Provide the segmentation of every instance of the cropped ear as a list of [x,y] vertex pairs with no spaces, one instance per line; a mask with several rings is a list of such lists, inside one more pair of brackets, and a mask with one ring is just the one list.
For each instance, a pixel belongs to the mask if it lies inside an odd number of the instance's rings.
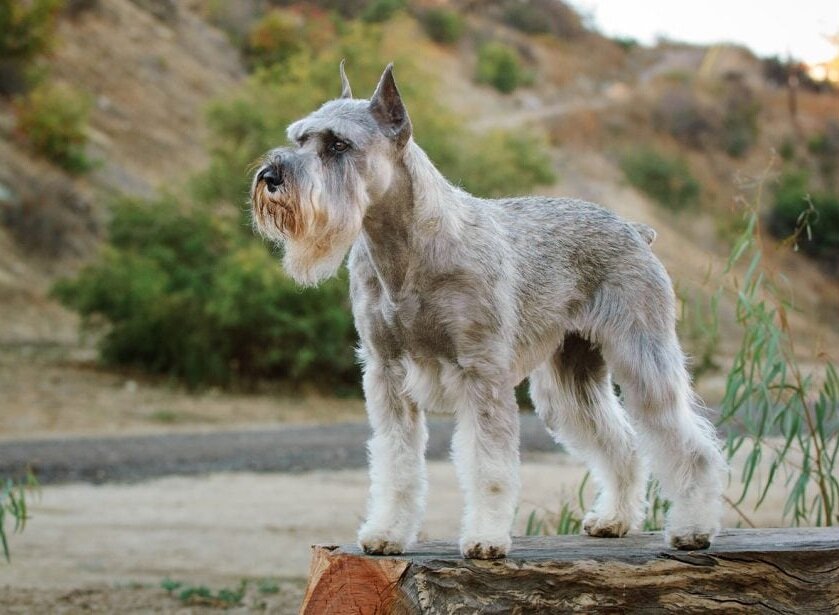
[[345,59],[342,59],[339,68],[341,79],[342,86],[341,99],[352,99],[352,94],[351,87],[349,81],[345,72]]
[[412,133],[412,126],[393,76],[393,63],[387,66],[382,75],[375,91],[370,101],[370,111],[380,127],[387,136],[395,141],[400,148],[406,144]]

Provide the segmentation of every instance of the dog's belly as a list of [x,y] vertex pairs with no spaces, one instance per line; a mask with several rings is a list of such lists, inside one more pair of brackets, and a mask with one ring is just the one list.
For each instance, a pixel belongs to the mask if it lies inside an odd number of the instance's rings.
[[456,364],[443,359],[431,359],[411,357],[406,356],[401,362],[404,369],[403,391],[422,411],[430,413],[452,413],[463,403],[462,368]]

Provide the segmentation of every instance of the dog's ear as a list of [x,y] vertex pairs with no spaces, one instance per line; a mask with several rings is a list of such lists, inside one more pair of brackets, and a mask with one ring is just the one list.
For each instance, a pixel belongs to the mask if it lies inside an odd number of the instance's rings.
[[342,86],[341,99],[352,99],[352,94],[351,87],[345,71],[345,59],[342,59],[339,68]]
[[370,111],[382,130],[401,147],[405,145],[411,135],[412,130],[411,123],[397,87],[393,75],[393,64],[389,64],[382,75],[375,91],[370,101]]

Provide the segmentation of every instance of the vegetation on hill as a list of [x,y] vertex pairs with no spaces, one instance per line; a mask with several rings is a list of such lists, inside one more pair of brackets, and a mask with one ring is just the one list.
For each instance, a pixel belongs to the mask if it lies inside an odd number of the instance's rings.
[[0,0],[0,95],[15,94],[25,89],[28,82],[26,72],[33,59],[47,50],[53,42],[53,35],[56,17],[61,6],[61,0],[33,0],[29,3],[18,0]]
[[[262,34],[263,29],[285,29],[291,22],[289,14],[273,13],[255,25],[251,45],[254,73],[238,94],[211,107],[208,116],[212,136],[210,167],[190,180],[188,196],[147,202],[123,199],[114,206],[107,246],[99,260],[86,267],[76,278],[59,282],[54,294],[84,317],[88,327],[101,328],[101,358],[108,364],[129,365],[180,378],[191,385],[249,383],[265,378],[300,383],[308,382],[333,391],[356,389],[360,380],[353,353],[355,341],[344,276],[303,292],[284,275],[275,254],[252,235],[245,203],[253,160],[281,142],[287,124],[339,94],[337,68],[340,58],[346,58],[354,89],[359,95],[371,92],[381,71],[381,28],[356,21],[334,24],[335,39],[324,47],[306,42],[307,24],[295,24],[300,43],[281,50],[253,42],[274,40]],[[524,134],[495,131],[476,136],[466,129],[461,118],[436,103],[433,80],[404,57],[397,60],[400,84],[413,122],[416,139],[445,174],[474,193],[485,196],[525,192],[554,178],[544,145],[539,139]]]
[[651,197],[657,202],[671,210],[678,211],[696,206],[700,195],[700,185],[694,178],[684,160],[665,156],[651,149],[643,149],[626,153],[621,166],[629,182]]
[[47,82],[38,86],[18,102],[18,128],[24,135],[31,148],[70,173],[81,173],[89,170],[93,163],[86,155],[84,149],[87,139],[87,129],[91,104],[90,98],[83,92],[64,84],[56,84]]
[[[251,235],[246,204],[250,167],[266,149],[283,143],[286,125],[338,94],[336,67],[344,57],[356,96],[370,95],[385,59],[396,61],[397,76],[412,118],[416,138],[447,177],[478,196],[521,194],[555,179],[544,139],[519,129],[471,131],[470,121],[440,104],[446,94],[416,54],[418,46],[450,59],[457,71],[441,72],[443,80],[464,72],[490,87],[469,89],[467,96],[485,97],[500,114],[518,107],[526,124],[529,113],[539,116],[543,91],[551,87],[561,103],[594,101],[580,113],[558,112],[554,120],[565,128],[551,133],[552,145],[597,150],[622,168],[630,183],[668,209],[710,212],[728,226],[733,169],[751,166],[758,155],[780,140],[765,120],[774,108],[748,68],[710,75],[678,67],[655,71],[670,58],[668,49],[650,50],[612,42],[588,30],[575,12],[555,0],[493,0],[479,12],[457,2],[434,8],[400,0],[319,1],[315,2],[228,3],[208,2],[202,10],[227,31],[251,73],[243,86],[209,106],[207,118],[210,130],[208,167],[169,189],[173,195],[163,198],[182,218],[167,218],[158,198],[141,206],[116,198],[114,224],[126,216],[146,225],[177,228],[207,219],[218,230],[227,255],[204,255],[229,277],[205,276],[188,257],[167,266],[166,249],[180,255],[181,246],[110,239],[102,257],[74,280],[63,282],[57,295],[102,331],[102,358],[111,363],[138,365],[194,383],[231,383],[247,378],[314,379],[306,365],[316,365],[322,353],[332,353],[337,383],[352,380],[352,359],[276,325],[276,337],[254,335],[246,355],[265,354],[265,364],[238,355],[223,344],[200,339],[207,331],[232,327],[239,334],[287,317],[270,305],[235,322],[215,308],[245,301],[256,261],[282,277],[276,256]],[[784,173],[778,183],[768,229],[784,238],[811,203],[819,217],[812,221],[813,240],[801,237],[802,252],[829,264],[835,262],[837,130],[812,124],[799,135],[792,132],[786,138]],[[58,166],[76,173],[91,167],[84,153],[90,100],[81,82],[77,91],[48,78],[18,101],[14,137]],[[46,255],[72,231],[76,211],[64,205],[63,193],[50,189],[62,206],[40,206],[50,201],[26,198],[27,216],[10,207],[1,212],[4,224],[21,246],[39,246]],[[163,348],[157,357],[127,341],[147,328],[171,326],[184,334],[182,357]],[[146,291],[159,293],[158,306],[136,304],[135,313],[108,295],[110,287],[135,292],[131,283],[98,283],[131,275],[156,282]],[[18,48],[41,54],[53,40],[32,27]],[[274,280],[280,294],[253,292],[268,302],[294,305],[296,289]],[[44,10],[42,23],[53,27],[58,3],[42,0],[25,3],[26,10]],[[0,0],[0,20],[14,13],[17,24],[33,24],[20,16],[21,4]],[[281,339],[294,339],[300,360],[271,353]],[[425,30],[432,42],[387,34],[410,21],[412,35]],[[752,60],[747,60],[783,84],[778,74],[792,68]],[[183,323],[167,294],[178,295],[194,316]],[[338,301],[339,293],[324,287],[324,299],[312,295],[311,302]],[[523,95],[517,91],[539,73],[539,87]],[[107,114],[108,101],[97,101],[93,116]],[[95,17],[96,3],[72,3],[84,7]],[[677,50],[676,59],[701,52]],[[84,183],[69,178],[62,190]],[[633,87],[634,77],[644,78],[644,88]],[[515,93],[501,98],[489,88]],[[562,76],[554,72],[553,59],[562,65]]]

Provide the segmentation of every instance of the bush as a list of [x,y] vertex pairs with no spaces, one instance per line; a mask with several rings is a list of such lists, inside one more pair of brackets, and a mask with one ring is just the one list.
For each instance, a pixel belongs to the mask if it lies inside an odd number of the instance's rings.
[[785,138],[781,143],[778,149],[778,153],[781,158],[784,162],[791,162],[795,157],[796,153],[795,142],[789,138]]
[[503,4],[503,20],[509,25],[528,34],[536,34],[551,33],[558,37],[569,38],[577,37],[585,32],[581,17],[575,10],[564,3],[556,0],[506,0]]
[[656,129],[668,133],[675,139],[688,147],[697,148],[702,147],[708,134],[713,130],[709,112],[700,102],[689,86],[681,85],[675,85],[666,90],[656,102],[653,114],[653,123]]
[[819,171],[824,182],[829,187],[836,188],[836,175],[839,164],[839,123],[835,120],[829,120],[826,124],[823,131],[810,139],[808,142],[808,150],[816,159]]
[[28,62],[48,49],[52,41],[56,18],[61,4],[61,0],[33,0],[29,3],[18,0],[0,0],[0,93],[5,95],[19,93],[27,87],[25,74]]
[[678,211],[695,206],[698,202],[700,194],[700,186],[693,177],[685,161],[679,159],[667,158],[652,150],[645,149],[625,156],[620,164],[629,182],[666,207]]
[[171,198],[155,202],[123,201],[115,208],[107,247],[100,261],[85,268],[75,279],[58,282],[53,291],[64,304],[81,313],[88,328],[102,329],[100,355],[106,364],[131,366],[184,379],[189,385],[247,383],[263,378],[311,382],[335,389],[357,385],[359,376],[353,353],[355,334],[347,302],[346,279],[334,279],[316,289],[301,290],[283,274],[280,266],[264,247],[241,233],[236,222],[198,209],[186,210]]
[[517,135],[497,130],[467,144],[468,150],[454,163],[451,177],[455,182],[459,177],[464,188],[470,192],[482,196],[507,196],[526,193],[534,186],[549,184],[556,180],[550,160],[546,155],[544,141],[527,135]]
[[738,76],[729,76],[726,80],[726,89],[721,130],[721,143],[726,152],[733,157],[741,157],[752,147],[758,136],[758,120],[761,106],[748,86]]
[[[810,189],[810,177],[805,171],[788,171],[780,177],[774,192],[774,202],[769,215],[769,230],[777,238],[784,239],[793,234],[806,216],[811,228],[810,236],[799,237],[798,244],[804,253],[827,262],[839,265],[839,197],[835,193],[814,191]],[[812,215],[805,215],[812,205]]]
[[372,23],[381,23],[389,20],[397,12],[405,7],[405,0],[372,0],[362,12],[361,17],[365,22]]
[[439,43],[446,44],[451,44],[457,42],[461,37],[464,31],[465,25],[461,16],[455,11],[444,8],[434,8],[426,11],[422,14],[422,23],[425,30],[431,39]]
[[518,54],[516,50],[502,43],[496,42],[490,42],[481,46],[479,50],[476,76],[476,80],[480,83],[490,84],[502,93],[510,93],[527,81]]
[[18,128],[23,133],[34,150],[68,171],[75,173],[85,172],[91,168],[93,162],[84,155],[84,148],[87,141],[87,126],[91,105],[89,98],[84,94],[66,85],[45,84],[35,89],[23,100],[18,103]]
[[252,27],[248,35],[244,51],[245,56],[252,66],[262,66],[284,62],[301,50],[302,46],[302,23],[299,17],[290,11],[275,9],[270,11]]
[[[8,535],[9,531],[16,533],[22,532],[30,518],[28,511],[29,495],[39,487],[38,481],[33,474],[27,473],[26,478],[16,480],[0,475],[0,548],[7,563],[11,563],[11,559],[8,541]],[[7,532],[7,519],[10,527]]]

